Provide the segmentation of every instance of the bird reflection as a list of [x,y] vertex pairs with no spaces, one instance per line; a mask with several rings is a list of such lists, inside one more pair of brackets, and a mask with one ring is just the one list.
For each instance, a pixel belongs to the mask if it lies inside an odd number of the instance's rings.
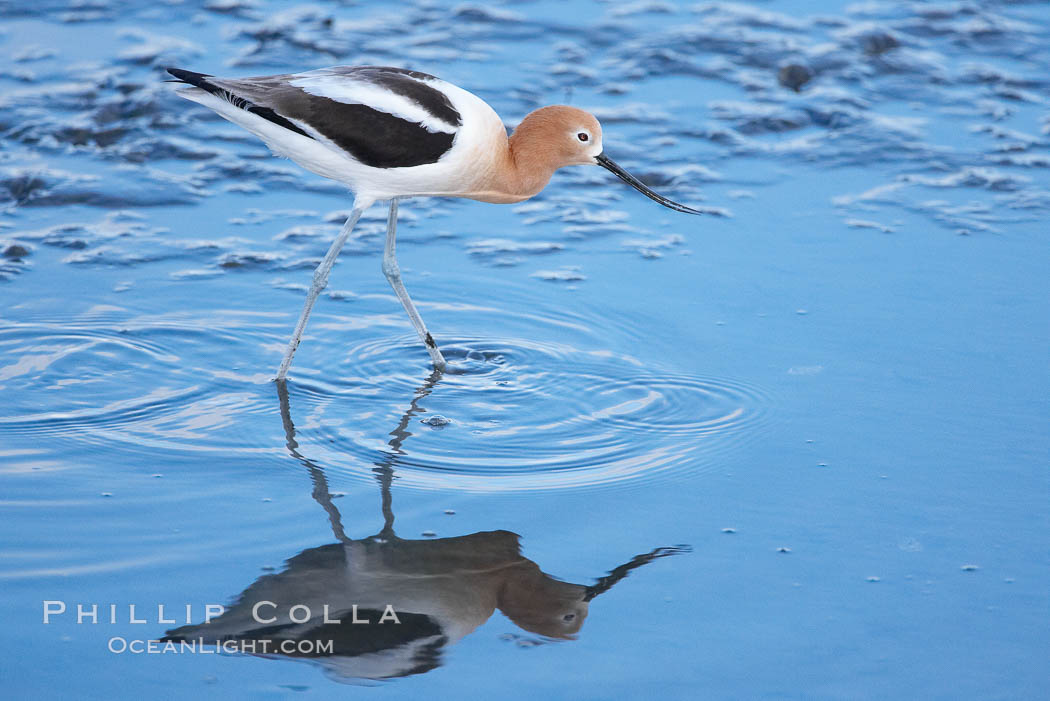
[[[522,630],[551,640],[575,638],[588,615],[590,602],[628,575],[630,571],[658,558],[689,550],[688,546],[663,547],[635,557],[589,585],[565,582],[544,573],[536,563],[522,556],[518,535],[502,529],[449,538],[403,539],[395,534],[391,487],[411,419],[425,410],[419,404],[441,380],[442,373],[436,370],[416,392],[387,443],[392,450],[372,468],[382,495],[383,528],[375,535],[360,540],[347,537],[323,468],[300,452],[290,411],[287,387],[282,381],[277,386],[288,451],[308,470],[313,486],[312,496],[324,509],[337,542],[304,550],[288,560],[282,572],[264,575],[251,584],[223,614],[208,622],[169,630],[163,641],[194,641],[211,646],[238,640],[241,649],[265,657],[307,659],[321,665],[333,680],[348,682],[386,679],[424,673],[441,665],[443,651],[487,621],[497,608]],[[322,644],[296,645],[303,641]],[[242,643],[254,641],[252,649]]]

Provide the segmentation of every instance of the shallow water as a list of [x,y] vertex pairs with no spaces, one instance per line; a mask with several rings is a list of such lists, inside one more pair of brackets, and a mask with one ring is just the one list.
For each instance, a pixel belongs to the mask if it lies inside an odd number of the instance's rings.
[[[697,3],[265,3],[246,0],[162,4],[94,0],[78,3],[0,2],[0,487],[5,697],[328,697],[346,683],[374,685],[386,697],[632,698],[655,692],[670,698],[1036,698],[1044,694],[1050,600],[1047,386],[1050,180],[1050,4],[1033,2],[944,2]],[[691,218],[658,207],[596,168],[563,170],[541,196],[515,207],[432,199],[402,202],[399,256],[407,285],[453,367],[437,377],[379,269],[385,213],[378,205],[359,224],[316,308],[286,386],[271,382],[314,268],[351,205],[343,189],[273,157],[249,135],[171,94],[162,65],[244,76],[336,64],[396,64],[437,74],[485,97],[510,124],[538,105],[568,101],[600,116],[608,153],[659,191],[709,213]],[[204,620],[206,604],[226,604],[233,631],[237,597],[252,585],[278,603],[394,603],[417,616],[394,634],[376,625],[352,630],[339,657],[112,653],[112,639],[150,640]],[[76,623],[76,604],[99,604],[99,623]],[[65,601],[68,611],[42,624],[43,601]]]

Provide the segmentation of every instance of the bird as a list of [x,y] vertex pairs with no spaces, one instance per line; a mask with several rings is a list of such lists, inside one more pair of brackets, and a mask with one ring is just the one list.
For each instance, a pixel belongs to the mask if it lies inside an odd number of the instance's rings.
[[301,313],[275,378],[284,381],[318,295],[324,289],[339,252],[363,213],[376,202],[390,201],[382,269],[430,356],[435,371],[444,371],[447,363],[404,286],[396,257],[396,225],[399,199],[410,197],[454,197],[501,204],[522,202],[543,191],[556,169],[576,165],[599,165],[651,199],[680,213],[703,213],[658,194],[609,158],[604,151],[601,124],[591,113],[566,105],[546,105],[527,114],[510,134],[496,111],[479,97],[447,81],[419,71],[387,66],[337,66],[296,73],[230,79],[176,68],[166,68],[180,86],[175,93],[212,110],[260,138],[275,155],[288,158],[309,171],[347,185],[354,197],[351,213],[316,270]]

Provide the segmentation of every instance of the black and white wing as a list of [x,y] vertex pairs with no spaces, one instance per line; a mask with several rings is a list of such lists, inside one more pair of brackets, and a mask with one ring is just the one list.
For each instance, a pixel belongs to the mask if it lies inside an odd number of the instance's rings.
[[436,162],[451,149],[462,124],[462,116],[442,88],[443,82],[428,74],[391,67],[359,66],[340,66],[301,73],[236,79],[228,79],[172,68],[167,71],[184,83],[190,84],[292,132],[333,146],[365,166],[385,169],[418,166]]

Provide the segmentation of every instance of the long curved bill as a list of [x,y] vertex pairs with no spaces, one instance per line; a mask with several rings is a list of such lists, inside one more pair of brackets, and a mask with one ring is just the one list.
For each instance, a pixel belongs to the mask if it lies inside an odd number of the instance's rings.
[[613,173],[619,178],[653,200],[664,206],[679,212],[694,214],[702,214],[702,212],[673,201],[660,195],[652,190],[610,159],[603,152],[595,157],[598,164]]

